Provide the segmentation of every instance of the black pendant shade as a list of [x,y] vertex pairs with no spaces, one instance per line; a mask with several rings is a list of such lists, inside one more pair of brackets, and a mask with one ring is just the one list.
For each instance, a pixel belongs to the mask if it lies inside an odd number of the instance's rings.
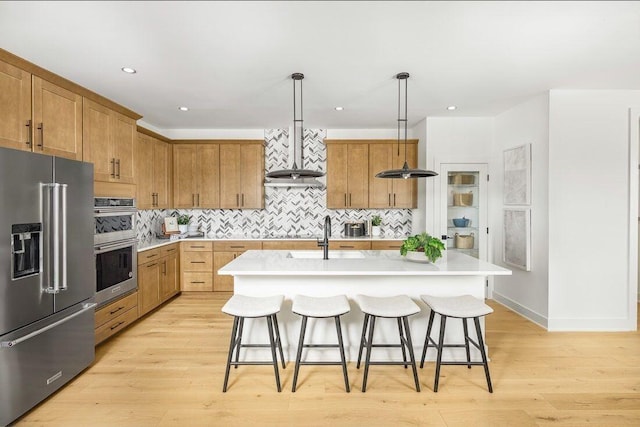
[[[398,149],[399,149],[401,129],[404,128],[404,148],[405,160],[402,169],[393,169],[380,172],[375,175],[376,178],[391,178],[395,179],[400,178],[406,179],[413,178],[425,178],[439,175],[437,173],[429,170],[415,169],[409,167],[407,161],[407,80],[409,77],[409,73],[403,72],[396,75],[398,82]],[[404,90],[404,115],[401,114],[401,80],[405,81]]]
[[[302,149],[303,133],[304,129],[303,124],[302,101],[302,81],[305,75],[301,73],[293,73],[291,77],[293,81],[294,115],[293,140],[293,163],[291,169],[286,169],[273,171],[266,174],[266,178],[293,180],[297,180],[304,181],[304,178],[315,178],[324,176],[323,172],[299,168],[296,162],[296,153],[298,146],[301,151],[300,159],[302,162]],[[300,83],[300,110],[298,115],[296,99],[296,82]],[[264,183],[267,186],[282,186],[272,181]],[[311,186],[318,186],[316,185],[308,185]],[[311,184],[315,184],[313,181]]]

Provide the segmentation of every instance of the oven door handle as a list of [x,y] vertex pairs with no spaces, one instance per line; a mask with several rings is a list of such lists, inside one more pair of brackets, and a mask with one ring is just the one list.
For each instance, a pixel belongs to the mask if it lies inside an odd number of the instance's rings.
[[112,250],[125,248],[127,247],[134,246],[133,250],[135,251],[135,247],[137,243],[137,239],[131,239],[97,246],[94,247],[94,253],[101,253]]

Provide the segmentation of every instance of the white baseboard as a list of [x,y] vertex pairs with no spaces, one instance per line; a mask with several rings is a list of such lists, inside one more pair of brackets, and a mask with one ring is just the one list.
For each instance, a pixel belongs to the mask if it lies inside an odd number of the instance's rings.
[[510,309],[523,317],[544,328],[548,330],[548,318],[537,313],[525,307],[505,296],[499,293],[494,290],[492,294],[492,299]]

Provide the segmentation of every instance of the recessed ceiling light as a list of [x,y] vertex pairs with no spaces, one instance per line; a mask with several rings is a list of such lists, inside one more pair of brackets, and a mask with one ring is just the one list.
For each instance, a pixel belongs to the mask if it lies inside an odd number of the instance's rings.
[[181,111],[189,111],[189,108],[185,106],[181,106],[177,108]]
[[126,73],[131,74],[135,74],[137,71],[135,69],[128,67],[122,67],[121,70]]
[[344,109],[344,107],[338,106],[334,108],[336,109],[334,110],[339,111],[343,111]]
[[457,107],[454,105],[450,106],[449,107],[448,105],[447,110],[451,111],[456,110]]

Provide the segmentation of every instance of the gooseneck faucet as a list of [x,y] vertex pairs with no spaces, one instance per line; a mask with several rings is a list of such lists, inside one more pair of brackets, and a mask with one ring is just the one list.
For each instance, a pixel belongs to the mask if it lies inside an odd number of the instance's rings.
[[331,234],[331,220],[329,215],[326,215],[324,222],[324,236],[322,241],[318,240],[318,246],[323,248],[323,259],[327,260],[329,259],[328,255],[329,247],[329,238]]

